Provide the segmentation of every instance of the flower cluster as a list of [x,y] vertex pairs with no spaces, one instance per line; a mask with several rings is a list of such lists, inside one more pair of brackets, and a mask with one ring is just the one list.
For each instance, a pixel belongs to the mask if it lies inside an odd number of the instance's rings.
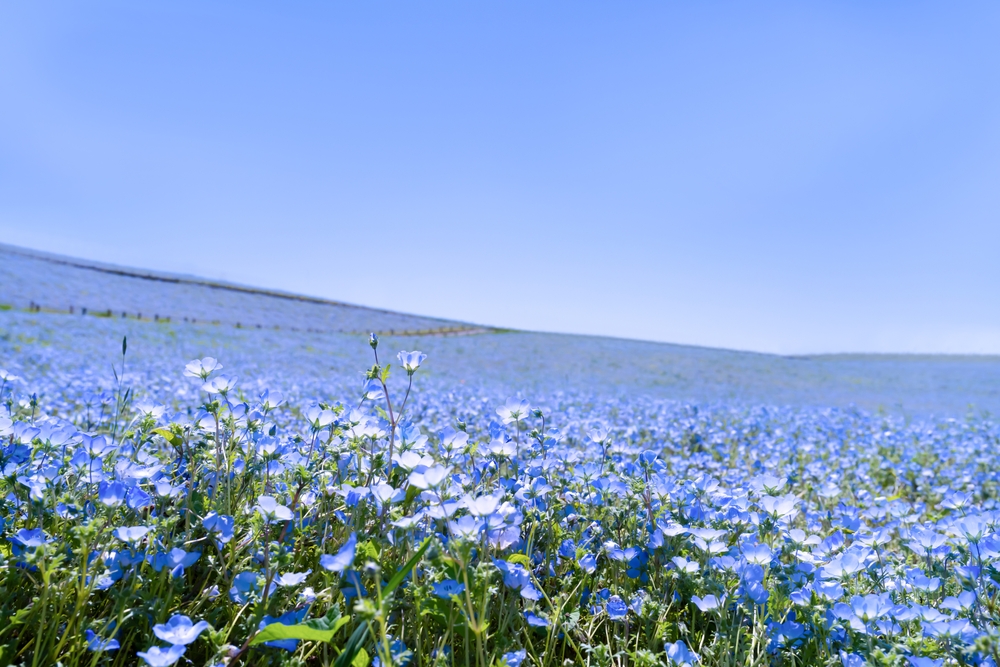
[[607,665],[826,664],[997,665],[1000,660],[1000,509],[997,504],[999,426],[985,417],[912,422],[855,411],[681,404],[636,396],[610,399],[567,393],[501,399],[421,381],[427,354],[399,351],[402,378],[378,361],[379,338],[370,336],[374,362],[356,389],[305,396],[295,377],[268,387],[238,379],[250,372],[209,356],[140,377],[128,369],[125,344],[112,382],[96,388],[91,373],[57,368],[33,378],[0,370],[0,656],[13,661],[36,655],[36,664],[304,664]]

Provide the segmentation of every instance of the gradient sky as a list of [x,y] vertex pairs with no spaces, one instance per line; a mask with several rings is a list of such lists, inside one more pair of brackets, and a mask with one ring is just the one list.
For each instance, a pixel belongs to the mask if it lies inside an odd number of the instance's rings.
[[144,2],[0,3],[0,241],[125,265],[194,274],[416,313],[526,329],[597,334],[784,353],[863,351],[1000,353],[1000,4],[992,3],[400,2]]

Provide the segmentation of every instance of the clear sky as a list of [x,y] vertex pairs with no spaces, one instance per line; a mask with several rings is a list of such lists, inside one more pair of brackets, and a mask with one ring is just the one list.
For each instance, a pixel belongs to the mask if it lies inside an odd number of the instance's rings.
[[1000,3],[889,2],[699,3],[637,2],[196,2],[134,2],[0,3],[0,241],[115,263],[207,276],[410,312],[518,328],[595,334],[785,353],[860,351],[1000,353]]

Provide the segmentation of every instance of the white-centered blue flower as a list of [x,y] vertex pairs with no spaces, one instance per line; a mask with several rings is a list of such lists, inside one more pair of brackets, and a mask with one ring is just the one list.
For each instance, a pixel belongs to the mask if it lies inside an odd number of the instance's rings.
[[256,509],[267,522],[280,521],[288,521],[292,519],[293,515],[291,509],[286,506],[280,504],[272,497],[267,495],[258,497],[258,502]]
[[344,545],[340,548],[336,554],[332,555],[325,554],[320,557],[320,565],[326,570],[334,572],[341,573],[353,563],[356,551],[357,541],[357,535],[353,531]]
[[427,355],[419,351],[414,351],[410,352],[404,351],[400,351],[397,356],[404,369],[411,375],[418,369],[420,365],[427,357]]
[[154,646],[143,652],[137,652],[137,656],[143,659],[151,667],[168,667],[176,663],[184,654],[186,649],[186,645],[172,645],[166,648],[162,648]]
[[209,627],[208,622],[203,620],[193,624],[190,618],[184,615],[177,614],[171,617],[166,624],[153,625],[153,632],[159,639],[175,646],[185,646],[194,642],[203,631]]

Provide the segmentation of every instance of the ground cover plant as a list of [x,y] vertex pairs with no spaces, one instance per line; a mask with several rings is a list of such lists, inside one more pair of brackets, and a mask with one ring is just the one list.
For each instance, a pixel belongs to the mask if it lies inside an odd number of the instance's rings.
[[324,379],[296,368],[246,376],[254,350],[175,362],[159,348],[137,351],[124,337],[113,356],[40,346],[21,328],[0,373],[0,532],[0,664],[37,665],[509,665],[891,665],[996,664],[1000,541],[996,503],[1000,427],[986,415],[910,421],[851,409],[753,407],[734,403],[695,404],[558,386],[497,400],[487,388],[422,374],[434,358],[370,341],[367,371]]

